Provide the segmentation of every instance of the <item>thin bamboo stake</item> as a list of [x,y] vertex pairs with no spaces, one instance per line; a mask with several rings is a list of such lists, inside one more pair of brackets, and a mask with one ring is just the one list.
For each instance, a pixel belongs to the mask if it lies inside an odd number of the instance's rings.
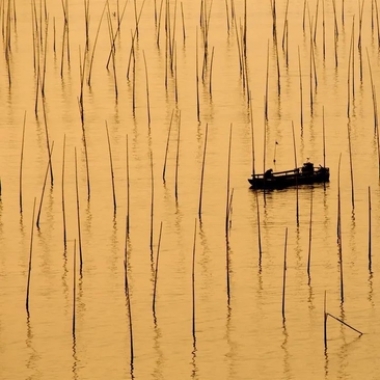
[[178,130],[177,139],[176,161],[175,170],[175,197],[178,202],[178,183],[179,165],[180,147],[180,143],[181,123],[181,112],[179,112]]
[[161,243],[162,227],[162,223],[161,221],[160,228],[159,237],[157,251],[156,258],[156,262],[154,274],[155,275],[154,280],[153,299],[152,307],[154,318],[156,314],[156,299],[157,287],[158,277],[159,261],[160,249]]
[[363,335],[363,332],[360,331],[350,325],[342,320],[334,316],[330,313],[328,313],[326,314],[339,322],[344,325],[348,327],[359,334],[360,336]]
[[328,317],[326,310],[326,290],[324,293],[324,344],[325,352],[327,349],[327,315]]
[[174,114],[174,110],[173,109],[171,116],[169,125],[167,138],[166,145],[164,160],[163,171],[162,175],[163,181],[164,185],[166,181],[165,178],[166,170],[167,158],[168,154],[170,137],[172,125],[173,118]]
[[[297,227],[299,224],[299,197],[298,178],[298,174],[296,177],[296,217]],[[294,154],[295,164],[295,169],[299,168],[298,167],[297,162],[297,156],[296,145],[294,127],[294,123],[292,122],[293,141]]]
[[199,86],[199,72],[198,53],[198,30],[197,28],[196,35],[196,94],[197,112],[197,118],[199,124],[200,122],[200,105]]
[[31,232],[30,244],[29,255],[28,274],[27,280],[26,299],[26,309],[28,317],[29,317],[29,303],[30,283],[31,276],[32,262],[32,254],[33,244],[34,224],[34,218],[35,212],[36,198],[34,198],[33,211],[32,217]]
[[80,264],[80,273],[82,276],[83,258],[82,250],[81,235],[81,231],[80,212],[79,191],[78,178],[77,157],[77,151],[75,146],[75,175],[76,195],[77,222],[78,232],[78,242],[79,246]]
[[368,190],[368,269],[371,274],[372,272],[372,214],[371,195],[371,189],[369,185]]
[[350,163],[350,167],[351,187],[351,194],[352,208],[354,211],[355,205],[355,200],[354,181],[353,167],[352,152],[351,135],[351,131],[350,120],[347,125],[348,133],[349,153]]
[[146,83],[146,87],[147,105],[147,110],[148,122],[148,126],[150,126],[151,120],[150,108],[149,91],[149,87],[148,74],[147,65],[145,57],[145,52],[143,51],[144,64],[145,68]]
[[127,306],[129,322],[130,342],[131,358],[130,365],[133,370],[134,354],[133,331],[132,317],[131,302],[130,290],[129,286],[128,273],[128,250],[129,228],[129,222],[127,218],[126,224],[126,228],[125,249],[124,261],[125,281],[125,290]]
[[230,181],[231,161],[232,140],[232,124],[231,122],[230,129],[229,141],[228,154],[227,169],[227,173],[226,200],[226,205],[225,226],[225,230],[226,238],[228,241],[228,234],[229,236],[228,230],[230,214],[229,202],[230,200]]
[[338,247],[339,255],[340,277],[340,289],[341,303],[345,302],[344,301],[344,290],[343,269],[343,265],[342,244],[341,223],[341,203],[340,182],[340,174],[341,154],[339,158],[338,171]]
[[76,330],[76,260],[76,239],[74,239],[74,245],[73,264],[73,304],[72,323],[72,333],[75,338]]
[[22,214],[23,210],[23,206],[22,183],[23,175],[22,177],[23,169],[23,165],[24,149],[25,135],[26,115],[26,110],[24,114],[24,119],[22,137],[21,153],[20,164],[19,183],[19,198],[20,214]]
[[286,281],[287,261],[287,245],[288,233],[288,229],[286,226],[285,233],[284,252],[283,271],[283,275],[282,294],[282,314],[283,322],[285,322],[285,301],[286,285]]
[[127,185],[126,183],[127,197],[127,205],[126,210],[127,208],[126,215],[126,227],[127,237],[129,237],[130,227],[130,182],[129,163],[129,150],[128,139],[128,135],[126,135],[126,177]]
[[114,177],[113,163],[112,158],[112,154],[110,140],[108,127],[107,120],[106,122],[106,129],[108,145],[109,155],[110,165],[111,175],[112,191],[113,197],[114,215],[116,214],[117,205],[116,198],[115,184]]
[[196,338],[196,316],[195,295],[195,262],[196,242],[197,222],[196,218],[195,220],[194,231],[193,243],[192,258],[192,331],[193,339],[195,342]]
[[[42,208],[44,196],[47,180],[48,175],[49,171],[50,163],[48,163],[45,174],[43,186],[40,200],[39,207],[36,220],[36,225],[39,230],[39,224]],[[49,156],[49,162],[50,162],[54,147],[54,140],[52,143],[52,147]]]
[[204,178],[206,159],[207,144],[208,138],[208,123],[206,123],[205,132],[205,136],[203,152],[202,165],[201,173],[200,186],[199,200],[198,213],[199,219],[201,219],[202,209],[203,190]]
[[95,38],[92,52],[90,62],[88,76],[87,82],[88,86],[91,86],[91,82],[92,70],[95,52],[99,35],[100,29],[105,11],[108,3],[108,0],[106,0],[101,15],[98,26]]
[[299,76],[300,97],[300,117],[301,133],[301,137],[303,134],[303,95],[302,78],[301,63],[300,56],[300,52],[299,47],[298,45],[298,50]]
[[65,164],[66,144],[66,135],[64,135],[63,147],[62,166],[61,190],[62,204],[63,227],[63,236],[64,246],[66,249],[67,243],[66,220],[66,216],[65,197]]
[[310,284],[311,278],[310,270],[311,264],[311,257],[312,237],[312,226],[313,206],[313,189],[311,189],[310,196],[310,208],[309,227],[309,235],[308,252],[307,271],[308,276],[309,280],[309,284]]

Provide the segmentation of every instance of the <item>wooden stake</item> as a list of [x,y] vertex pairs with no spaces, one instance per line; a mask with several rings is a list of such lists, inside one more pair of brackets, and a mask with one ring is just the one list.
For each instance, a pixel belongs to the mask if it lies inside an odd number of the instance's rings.
[[23,169],[23,164],[24,150],[25,134],[26,116],[26,112],[25,110],[24,117],[23,130],[22,137],[21,156],[20,160],[20,164],[19,183],[19,198],[20,214],[22,214],[23,210],[22,182],[23,176],[22,177]]
[[[43,186],[40,200],[39,207],[36,220],[36,225],[39,230],[39,224],[42,208],[42,207],[44,196],[47,180],[48,175],[49,171],[50,163],[48,163],[47,168],[45,174]],[[51,160],[51,156],[53,152],[54,146],[54,142],[52,142],[52,146],[50,151],[49,160],[49,161]]]
[[368,190],[368,269],[371,274],[372,272],[372,215],[371,196],[371,189],[369,185]]
[[153,298],[153,302],[152,306],[154,317],[156,313],[156,301],[157,285],[158,275],[159,263],[160,247],[161,243],[162,227],[162,223],[161,221],[160,228],[159,237],[157,251],[156,258],[155,273],[154,271],[155,276],[154,281]]
[[204,176],[206,160],[207,143],[208,139],[208,123],[206,123],[205,134],[204,146],[203,151],[202,167],[201,172],[200,186],[199,201],[198,214],[200,220],[201,218],[202,210],[202,206],[203,190]]
[[195,296],[195,260],[196,242],[197,222],[196,218],[195,220],[194,233],[193,241],[192,262],[192,331],[193,339],[195,342],[196,336],[196,327],[195,325],[196,321],[196,317]]
[[29,317],[29,303],[30,283],[31,276],[32,262],[32,252],[33,244],[34,224],[34,218],[35,212],[36,198],[34,198],[33,211],[32,217],[31,232],[30,244],[29,255],[28,274],[27,280],[26,299],[26,309],[28,317]]
[[282,296],[282,314],[283,322],[285,322],[285,301],[286,285],[286,281],[287,261],[287,245],[288,233],[288,229],[286,226],[285,234],[284,253],[283,272],[283,277]]
[[66,220],[65,201],[65,161],[66,139],[66,135],[64,135],[63,147],[62,168],[61,188],[62,204],[63,227],[63,234],[64,246],[66,249],[67,243]]
[[111,173],[112,190],[113,196],[114,216],[116,213],[117,206],[116,197],[115,187],[114,174],[113,167],[112,154],[110,140],[109,134],[107,120],[106,123],[106,127],[107,137],[109,152],[110,167]]

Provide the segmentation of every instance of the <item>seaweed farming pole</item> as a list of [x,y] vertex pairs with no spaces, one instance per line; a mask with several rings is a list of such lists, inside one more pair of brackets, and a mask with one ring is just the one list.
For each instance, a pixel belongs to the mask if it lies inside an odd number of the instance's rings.
[[66,144],[66,135],[64,135],[63,146],[62,163],[62,167],[61,188],[61,201],[62,207],[63,227],[63,236],[64,246],[66,250],[67,242],[66,221],[66,217],[65,196],[65,164]]
[[166,181],[165,179],[166,169],[167,159],[169,148],[169,144],[171,131],[173,119],[174,113],[174,109],[171,114],[171,117],[169,125],[167,138],[166,145],[164,160],[163,170],[162,175],[164,185]]
[[324,344],[325,352],[327,349],[327,318],[326,303],[326,291],[325,289],[324,296]]
[[111,147],[109,133],[107,121],[106,122],[106,129],[108,145],[109,153],[110,166],[111,174],[112,189],[113,197],[114,215],[116,214],[117,205],[116,198],[115,186],[114,175],[113,164]]
[[74,241],[73,266],[73,304],[72,323],[72,333],[75,338],[76,328],[76,244],[76,238]]
[[158,274],[159,264],[160,248],[161,244],[162,228],[162,223],[161,221],[160,228],[159,237],[157,251],[156,258],[156,262],[154,274],[154,281],[153,298],[152,307],[154,318],[155,320],[156,312],[156,298],[157,288]]
[[[299,200],[298,177],[296,174],[296,215],[297,227],[299,224]],[[295,169],[297,169],[297,158],[296,143],[295,139],[294,124],[292,120],[293,143],[294,151]]]
[[371,274],[372,272],[372,236],[371,238],[372,232],[372,215],[371,196],[371,189],[369,185],[368,190],[368,269]]
[[343,304],[344,300],[344,291],[343,270],[343,266],[342,245],[341,220],[341,201],[340,180],[340,174],[341,158],[341,154],[339,158],[338,169],[338,220],[337,224],[338,244],[339,261],[340,273],[340,291],[341,301]]
[[230,206],[229,208],[230,202],[230,176],[231,156],[232,136],[232,122],[230,126],[229,143],[228,151],[227,172],[227,179],[226,200],[226,205],[225,226],[225,231],[227,242],[229,235],[228,231],[230,212]]
[[285,301],[286,285],[286,281],[287,261],[287,246],[288,232],[288,228],[286,227],[285,233],[284,252],[283,271],[283,275],[282,294],[282,314],[283,322],[285,322]]
[[19,183],[19,200],[20,214],[22,214],[23,210],[23,203],[22,186],[22,182],[23,164],[24,150],[25,134],[26,114],[26,110],[24,114],[24,119],[22,137],[21,153],[20,164]]
[[54,142],[53,140],[51,149],[49,153],[49,161],[48,165],[46,169],[43,186],[40,200],[39,207],[36,220],[36,225],[39,230],[39,223],[42,210],[44,195],[46,187],[47,179],[49,171],[49,167],[51,167],[51,156],[53,152],[54,146]]
[[352,155],[351,132],[350,120],[347,125],[348,135],[349,150],[350,166],[351,187],[351,194],[352,208],[354,211],[355,206],[355,202],[354,185],[353,165]]
[[203,153],[202,166],[201,172],[200,187],[199,199],[198,212],[199,219],[201,219],[202,209],[203,188],[206,159],[207,144],[208,138],[208,123],[206,123],[205,132],[205,136]]
[[36,202],[36,198],[34,198],[33,211],[32,216],[31,233],[30,244],[29,255],[28,274],[27,280],[26,299],[26,309],[28,317],[29,317],[29,303],[30,283],[32,264],[32,254],[33,244],[34,224],[35,208]]
[[76,197],[76,203],[77,215],[78,235],[79,252],[80,260],[80,274],[82,275],[83,258],[82,254],[81,233],[80,211],[79,194],[78,178],[77,159],[77,151],[75,147],[75,177]]
[[196,337],[196,325],[195,327],[196,319],[195,296],[195,260],[196,242],[197,222],[196,218],[195,220],[194,231],[193,243],[192,260],[192,330],[193,340],[195,343]]
[[311,256],[312,236],[312,225],[313,205],[313,189],[311,189],[310,196],[310,211],[309,230],[309,237],[308,252],[307,271],[308,276],[309,280],[309,285],[310,283],[311,279],[310,272],[311,260]]
[[128,217],[127,215],[126,224],[125,249],[124,260],[125,282],[125,292],[127,305],[129,324],[130,339],[131,361],[130,359],[131,370],[133,367],[134,355],[133,332],[132,318],[131,303],[130,291],[129,287],[128,272],[128,246],[129,232],[128,227],[129,229],[129,222]]

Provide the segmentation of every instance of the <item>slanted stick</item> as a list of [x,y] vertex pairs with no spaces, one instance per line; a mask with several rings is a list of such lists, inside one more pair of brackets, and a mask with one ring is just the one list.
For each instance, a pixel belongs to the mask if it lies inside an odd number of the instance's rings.
[[33,244],[34,224],[34,218],[35,212],[36,198],[34,198],[33,211],[32,217],[31,232],[30,244],[29,255],[28,274],[27,280],[26,299],[26,308],[27,314],[29,317],[29,303],[30,283],[31,276],[32,262],[32,252]]
[[101,15],[98,26],[95,38],[92,52],[90,61],[88,77],[87,82],[88,86],[91,86],[91,82],[92,70],[95,52],[99,35],[100,29],[105,11],[108,3],[106,0]]
[[63,147],[62,166],[61,190],[62,202],[62,206],[63,226],[63,236],[64,246],[66,249],[67,243],[66,220],[66,216],[65,197],[65,163],[66,139],[66,135],[64,135]]
[[161,221],[160,228],[159,237],[157,251],[156,258],[155,273],[154,271],[155,276],[154,280],[153,299],[152,308],[154,316],[155,318],[156,312],[156,296],[157,290],[158,274],[159,264],[160,248],[161,244],[162,228],[162,223]]
[[128,139],[128,135],[126,135],[126,177],[127,185],[126,183],[127,193],[127,203],[126,222],[126,227],[127,237],[129,237],[130,225],[130,182],[129,163],[129,150]]
[[115,189],[114,172],[113,167],[112,154],[110,140],[108,127],[107,120],[106,122],[106,128],[108,145],[109,155],[110,165],[111,175],[112,191],[113,197],[114,215],[116,214],[117,203],[116,200],[116,193]]
[[78,179],[77,158],[77,151],[75,146],[75,175],[76,195],[77,222],[78,226],[78,242],[79,246],[80,264],[80,273],[82,276],[83,258],[82,252],[81,235],[81,229],[80,212],[79,191]]
[[20,160],[20,164],[19,183],[19,200],[20,214],[22,214],[23,210],[23,202],[22,187],[22,183],[23,175],[22,177],[23,169],[23,165],[24,149],[25,135],[26,115],[26,110],[24,114],[24,119],[22,137],[21,156]]
[[301,62],[300,58],[300,54],[299,45],[298,48],[298,53],[299,71],[299,75],[300,97],[300,119],[301,131],[301,135],[303,135],[303,94],[302,79]]
[[208,138],[208,123],[206,123],[205,134],[204,146],[203,151],[202,167],[201,171],[200,188],[199,200],[198,213],[199,219],[201,219],[202,209],[203,190],[204,178],[206,159],[207,144]]
[[368,190],[368,269],[371,274],[372,272],[372,215],[371,196],[371,189],[369,185]]
[[180,143],[181,123],[181,111],[179,114],[178,128],[177,141],[176,164],[175,175],[175,197],[178,202],[178,184],[179,164],[180,147]]
[[228,151],[227,172],[227,179],[226,194],[227,192],[226,199],[226,208],[225,225],[225,229],[226,239],[228,240],[229,235],[228,230],[229,221],[230,215],[230,210],[229,206],[230,198],[230,180],[231,160],[232,140],[232,122],[230,126],[229,144]]
[[39,230],[39,225],[42,208],[44,196],[49,170],[51,158],[52,152],[53,154],[54,145],[54,141],[53,141],[49,156],[49,161],[45,174],[43,186],[40,200],[39,207],[36,220],[36,225]]
[[353,166],[352,153],[351,134],[351,126],[349,121],[347,125],[348,133],[349,153],[350,163],[350,167],[351,187],[351,197],[352,207],[354,210],[355,206],[355,200],[354,181]]
[[[298,176],[296,176],[296,220],[298,226],[299,224],[299,197],[298,180]],[[294,124],[292,121],[293,140],[294,153],[295,165],[295,169],[297,169],[298,168],[297,163],[297,156],[296,145],[294,128]]]
[[341,203],[340,182],[340,172],[341,158],[341,154],[339,158],[338,171],[338,247],[339,255],[340,277],[340,289],[341,303],[345,302],[344,301],[344,289],[343,270],[343,265],[342,244],[341,223]]
[[287,261],[287,246],[288,232],[288,228],[286,227],[285,233],[284,252],[283,271],[283,277],[282,296],[282,314],[283,322],[285,322],[285,301],[286,285],[286,281]]
[[363,335],[363,332],[360,331],[350,325],[342,320],[336,317],[330,313],[327,313],[327,316],[329,316],[336,320],[342,324],[348,327],[359,334],[360,336]]
[[172,125],[174,113],[174,109],[172,112],[168,130],[165,153],[164,160],[163,171],[162,176],[164,185],[166,181],[165,178],[166,170],[167,158],[168,154],[170,137]]
[[192,331],[193,339],[195,342],[196,332],[196,317],[195,296],[195,262],[196,242],[197,222],[196,218],[195,220],[194,231],[193,243],[192,258]]
[[72,323],[72,332],[73,336],[75,336],[76,330],[76,244],[76,239],[74,239],[74,244],[73,263],[73,304]]
[[311,257],[312,237],[312,226],[313,206],[313,189],[311,189],[310,198],[310,210],[309,229],[309,237],[308,252],[307,271],[309,282],[310,284],[311,277],[310,273],[311,261]]
[[143,50],[144,65],[145,69],[146,83],[146,87],[147,105],[147,109],[148,125],[150,126],[151,121],[150,106],[149,93],[149,89],[148,72],[147,65],[145,57],[145,53]]

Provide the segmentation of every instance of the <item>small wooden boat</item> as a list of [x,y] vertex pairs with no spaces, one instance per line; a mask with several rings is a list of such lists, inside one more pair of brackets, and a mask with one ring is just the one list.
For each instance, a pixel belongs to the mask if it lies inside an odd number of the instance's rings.
[[329,168],[319,165],[319,167],[314,167],[313,163],[309,162],[305,162],[302,167],[284,171],[276,172],[269,168],[264,174],[253,174],[251,178],[248,179],[252,189],[281,189],[293,186],[296,186],[328,182],[329,180]]

